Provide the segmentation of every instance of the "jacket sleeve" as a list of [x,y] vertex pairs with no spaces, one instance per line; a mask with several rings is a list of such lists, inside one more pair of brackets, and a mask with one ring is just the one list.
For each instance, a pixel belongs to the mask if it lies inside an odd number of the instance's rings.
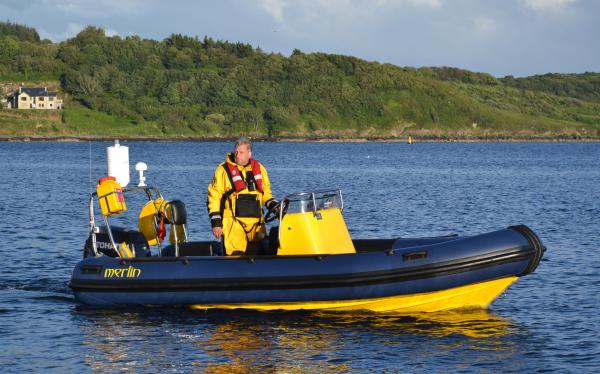
[[263,187],[262,204],[265,205],[269,202],[269,200],[273,199],[270,183],[270,182],[266,168],[261,164],[260,169],[261,167],[262,183]]
[[211,220],[211,227],[222,227],[221,204],[221,200],[227,189],[227,182],[226,180],[227,176],[221,164],[219,165],[215,171],[211,182],[208,186],[207,197],[207,206],[208,214]]

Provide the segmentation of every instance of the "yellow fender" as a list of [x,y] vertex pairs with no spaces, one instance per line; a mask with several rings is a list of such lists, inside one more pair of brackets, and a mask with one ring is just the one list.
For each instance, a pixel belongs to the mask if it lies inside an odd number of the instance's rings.
[[[152,200],[145,204],[140,213],[138,221],[139,230],[144,236],[150,245],[157,245],[160,241],[157,236],[158,232],[158,224],[161,211],[166,216],[167,220],[171,221],[171,210],[169,206],[169,202],[160,197],[155,200]],[[174,230],[177,230],[178,243],[184,242],[184,231],[182,225],[175,225],[171,224],[169,236],[169,240],[171,244],[175,244],[175,239]]]
[[149,245],[157,245],[160,241],[158,237],[158,221],[160,212],[164,212],[167,202],[162,198],[158,198],[155,200],[151,200],[147,203],[144,206],[141,210],[138,221],[138,226],[139,230],[144,236],[148,242]]

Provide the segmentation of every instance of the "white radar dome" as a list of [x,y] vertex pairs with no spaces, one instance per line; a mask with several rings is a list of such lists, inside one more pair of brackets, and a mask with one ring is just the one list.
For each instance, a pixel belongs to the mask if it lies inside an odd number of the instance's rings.
[[147,164],[143,162],[138,162],[137,164],[136,162],[135,169],[138,171],[146,171],[147,169]]
[[146,186],[145,182],[146,178],[144,176],[144,170],[145,172],[148,168],[146,163],[142,162],[138,162],[137,164],[136,162],[135,169],[138,171],[139,175],[139,180],[138,187],[141,187]]

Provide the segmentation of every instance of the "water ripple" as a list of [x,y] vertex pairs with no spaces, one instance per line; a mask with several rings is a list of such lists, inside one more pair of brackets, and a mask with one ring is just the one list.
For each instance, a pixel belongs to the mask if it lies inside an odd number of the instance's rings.
[[[3,266],[0,276],[0,313],[2,317],[0,361],[2,372],[56,371],[289,372],[594,372],[600,365],[600,350],[597,337],[600,277],[596,274],[600,264],[598,217],[600,205],[600,143],[581,144],[513,143],[483,144],[319,143],[256,143],[254,153],[267,166],[275,195],[331,186],[342,187],[346,206],[344,215],[353,237],[369,238],[481,233],[523,222],[537,232],[549,249],[536,272],[516,283],[493,304],[492,310],[405,316],[368,313],[269,313],[230,311],[194,311],[183,308],[89,308],[75,303],[67,284],[73,266],[79,260],[87,229],[87,197],[90,191],[88,150],[92,148],[92,174],[95,179],[105,172],[106,142],[78,143],[0,143],[0,166],[12,187],[0,202]],[[206,186],[215,168],[230,148],[230,143],[171,143],[129,142],[131,161],[144,160],[149,166],[148,179],[156,179],[167,198],[181,198],[187,203],[190,234],[193,240],[211,239],[205,208]],[[135,220],[137,201],[124,218]]]

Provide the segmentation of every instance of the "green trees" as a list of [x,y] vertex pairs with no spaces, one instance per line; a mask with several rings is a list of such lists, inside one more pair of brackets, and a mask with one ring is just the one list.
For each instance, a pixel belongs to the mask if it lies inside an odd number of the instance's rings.
[[33,28],[7,21],[5,22],[0,22],[0,37],[6,36],[10,36],[17,40],[22,41],[26,41],[36,43],[40,43],[40,39],[39,35],[35,29]]
[[42,43],[36,30],[28,27],[8,22],[0,22],[0,75],[8,77],[17,80],[42,79],[55,79],[59,73],[61,64],[56,59],[56,46],[46,42]]
[[[231,136],[243,133],[259,136],[296,136],[339,134],[354,136],[362,134],[400,134],[407,129],[429,132],[474,130],[473,123],[478,123],[477,130],[502,127],[506,123],[515,122],[514,116],[544,116],[547,112],[560,121],[569,120],[590,124],[599,123],[596,104],[579,105],[586,110],[578,111],[573,102],[547,98],[549,93],[600,102],[600,74],[554,75],[516,79],[508,77],[499,80],[489,74],[472,72],[455,68],[406,68],[366,61],[354,57],[319,53],[306,54],[297,49],[288,57],[263,51],[250,45],[174,34],[161,41],[143,39],[137,36],[108,37],[101,28],[89,26],[73,38],[58,44],[42,43],[34,29],[9,23],[0,23],[0,78],[19,81],[42,77],[60,80],[63,91],[87,107],[124,118],[137,125],[158,129],[166,134],[190,133],[200,136]],[[528,96],[515,96],[513,87],[524,90]],[[558,111],[555,107],[557,102],[570,109]]]

